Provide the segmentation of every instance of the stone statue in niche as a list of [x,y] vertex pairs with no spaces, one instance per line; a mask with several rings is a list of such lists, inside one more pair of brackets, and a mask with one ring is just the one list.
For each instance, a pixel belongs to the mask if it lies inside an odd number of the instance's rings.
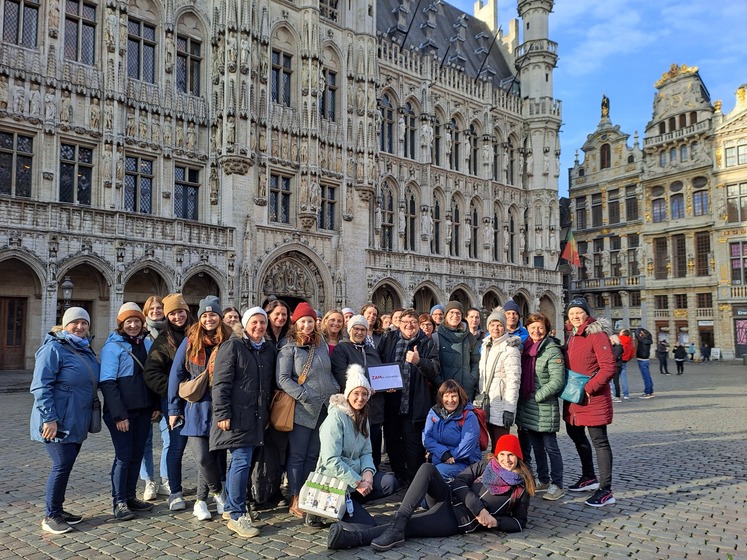
[[194,123],[190,122],[188,126],[186,141],[187,150],[192,151],[196,150],[196,132],[195,128]]
[[24,110],[25,102],[25,90],[23,85],[15,86],[14,95],[14,101],[13,103],[14,111],[19,114],[23,114]]
[[210,200],[213,205],[217,204],[218,202],[219,187],[218,180],[218,174],[216,168],[212,167],[209,181],[210,187]]
[[105,144],[102,162],[103,163],[102,172],[104,180],[107,181],[111,180],[112,174],[112,157],[111,144]]
[[320,186],[317,181],[312,181],[311,186],[309,202],[309,208],[314,211],[318,210],[321,206],[321,190]]
[[114,51],[118,25],[118,18],[114,9],[109,7],[107,10],[107,20],[105,28],[105,41],[110,52]]
[[107,99],[105,103],[104,110],[104,128],[107,130],[111,130],[113,127],[113,107],[111,99]]
[[126,130],[126,136],[130,137],[134,137],[136,134],[136,125],[135,118],[134,109],[130,108],[128,111]]
[[452,134],[450,128],[447,127],[445,134],[445,142],[446,152],[447,154],[451,154],[452,148]]
[[378,231],[381,229],[382,223],[382,211],[380,202],[376,204],[375,211],[375,221],[374,219],[375,230]]
[[227,144],[231,145],[235,144],[235,120],[233,116],[228,117],[227,127],[228,131],[227,132]]
[[61,116],[60,118],[62,122],[69,123],[73,120],[73,110],[71,96],[70,92],[64,92],[61,103]]
[[33,117],[37,117],[37,118],[41,116],[41,96],[38,85],[33,85],[30,91],[29,110],[29,114]]
[[301,206],[302,210],[307,210],[308,208],[309,193],[308,186],[308,180],[306,176],[302,176],[300,182],[300,194]]
[[4,75],[0,75],[0,109],[7,109],[8,105],[8,78]]
[[90,128],[95,130],[99,128],[100,122],[100,103],[98,98],[93,98],[91,101],[91,105],[89,111],[89,124]]
[[45,119],[49,121],[53,121],[56,117],[56,109],[57,105],[56,100],[56,94],[54,89],[48,89],[45,95]]
[[120,146],[117,151],[116,170],[116,177],[118,181],[122,181],[124,178],[124,148]]
[[177,119],[175,131],[176,145],[177,148],[184,148],[185,139],[184,136],[184,128],[183,121]]
[[164,144],[168,146],[172,145],[172,118],[169,116],[167,116],[164,126],[163,134],[163,138]]
[[147,115],[145,111],[141,111],[139,118],[139,137],[144,140],[148,140],[148,126]]
[[266,196],[266,176],[264,173],[260,173],[258,183],[258,188],[257,195],[259,199],[264,199]]
[[447,213],[446,220],[446,242],[449,243],[451,242],[452,238],[453,223],[450,215],[448,214]]

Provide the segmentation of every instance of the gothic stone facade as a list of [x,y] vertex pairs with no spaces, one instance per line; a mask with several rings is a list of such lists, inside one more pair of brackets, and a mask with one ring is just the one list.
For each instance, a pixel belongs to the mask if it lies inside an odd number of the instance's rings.
[[[421,310],[452,298],[487,309],[514,296],[527,311],[541,309],[560,322],[560,277],[553,269],[558,252],[557,184],[561,109],[551,90],[557,47],[546,35],[552,0],[519,0],[519,15],[527,25],[521,41],[516,20],[507,35],[497,32],[495,2],[486,2],[475,19],[436,1],[419,10],[410,0],[381,2],[226,0],[197,3],[174,0],[95,1],[8,0],[2,4],[3,31],[0,58],[0,274],[1,368],[30,367],[44,333],[57,321],[65,304],[83,305],[91,312],[93,333],[103,341],[123,300],[142,303],[150,295],[182,290],[191,306],[209,292],[220,296],[224,305],[260,305],[270,296],[309,301],[316,307],[359,306],[372,299],[384,308],[413,304]],[[71,301],[64,301],[61,285],[69,279],[74,288]]]

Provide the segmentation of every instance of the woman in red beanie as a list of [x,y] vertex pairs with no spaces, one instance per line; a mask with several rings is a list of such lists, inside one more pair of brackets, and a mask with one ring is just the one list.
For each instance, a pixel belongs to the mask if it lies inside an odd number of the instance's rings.
[[304,513],[298,507],[298,496],[308,474],[314,470],[318,459],[320,448],[319,429],[326,416],[330,396],[340,392],[340,388],[331,371],[331,364],[328,346],[316,325],[317,314],[307,302],[300,302],[291,316],[292,326],[288,332],[287,341],[278,354],[276,375],[278,386],[295,400],[293,429],[289,433],[286,469],[291,500],[289,513],[297,517],[304,517]]
[[[521,449],[517,436],[505,435],[498,439],[494,453],[466,468],[450,483],[445,482],[433,464],[423,463],[409,487],[393,520],[389,525],[368,527],[339,522],[331,527],[328,539],[328,549],[350,548],[370,544],[375,550],[388,550],[408,538],[445,537],[460,533],[469,533],[481,528],[494,529],[504,532],[520,532],[525,528],[530,497],[535,493],[533,475],[523,462]],[[429,507],[427,511],[413,515],[425,498]]]

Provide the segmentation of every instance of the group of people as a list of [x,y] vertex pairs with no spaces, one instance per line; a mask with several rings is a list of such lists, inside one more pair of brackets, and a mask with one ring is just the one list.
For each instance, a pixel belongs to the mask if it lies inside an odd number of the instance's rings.
[[[199,520],[211,519],[210,501],[232,531],[246,539],[260,533],[252,521],[252,508],[286,503],[289,513],[315,527],[324,522],[299,508],[299,493],[314,470],[345,481],[350,499],[343,519],[330,527],[328,547],[343,548],[368,544],[385,551],[410,536],[442,536],[490,527],[509,532],[525,528],[529,497],[540,491],[547,500],[563,497],[563,461],[557,441],[561,415],[560,398],[568,369],[590,376],[581,403],[563,403],[562,412],[567,432],[577,448],[583,475],[568,491],[596,491],[585,503],[597,507],[611,504],[612,455],[606,428],[612,421],[611,381],[616,374],[616,363],[607,328],[593,317],[584,299],[574,299],[568,306],[565,345],[555,338],[549,318],[539,313],[529,314],[522,325],[519,306],[511,299],[488,315],[484,332],[480,327],[481,311],[453,301],[422,314],[412,309],[396,309],[383,318],[374,304],[365,304],[357,315],[351,307],[321,313],[301,301],[293,310],[279,298],[242,312],[232,307],[223,308],[215,295],[201,299],[195,319],[181,294],[148,298],[143,310],[134,302],[125,303],[98,358],[91,348],[89,314],[82,308],[70,307],[39,349],[31,390],[35,397],[30,436],[44,443],[53,465],[47,484],[44,532],[65,533],[82,518],[63,509],[65,489],[76,458],[92,424],[99,389],[103,397],[103,417],[115,448],[111,474],[113,518],[124,521],[150,509],[160,493],[172,511],[186,510],[182,484],[182,458],[188,442],[198,471],[193,514]],[[391,525],[378,527],[363,506],[367,501],[391,495],[404,486],[409,487]],[[278,431],[269,420],[275,391],[281,390],[293,400],[293,423],[290,431]],[[401,388],[373,391],[369,367],[398,364]],[[153,426],[161,430],[160,480],[154,475]],[[146,482],[142,501],[135,496],[139,476]],[[385,448],[392,473],[379,470]],[[594,467],[592,446],[596,453],[599,478]],[[516,423],[518,437],[509,432]]]

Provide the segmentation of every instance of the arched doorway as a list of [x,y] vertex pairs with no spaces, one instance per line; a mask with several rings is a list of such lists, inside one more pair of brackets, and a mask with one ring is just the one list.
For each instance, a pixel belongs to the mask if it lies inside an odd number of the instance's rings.
[[471,306],[470,298],[466,291],[460,288],[455,289],[449,297],[449,301],[456,301],[460,302],[465,310]]
[[414,309],[415,309],[420,313],[429,313],[431,308],[439,302],[433,290],[427,286],[421,286],[414,295],[412,304]]
[[311,257],[299,251],[290,251],[281,255],[270,264],[258,280],[259,292],[257,300],[265,302],[272,296],[285,301],[292,310],[302,301],[308,302],[316,309],[323,312],[327,309],[327,299],[324,279],[318,267]]
[[482,297],[482,304],[483,310],[489,314],[495,308],[501,305],[500,300],[497,294],[493,291],[489,291]]
[[[96,339],[98,349],[102,346],[109,333],[116,323],[116,317],[110,317],[110,291],[109,284],[101,271],[89,263],[81,263],[59,274],[57,299],[56,324],[60,324],[62,317],[66,308],[72,306],[85,308],[91,318],[91,333]],[[71,292],[70,300],[66,300],[63,288],[64,283]]]
[[138,303],[141,307],[150,296],[156,295],[162,297],[168,294],[168,284],[155,268],[144,267],[133,274],[127,281],[124,287],[124,302],[132,301]]
[[389,313],[394,309],[401,306],[401,301],[399,296],[394,288],[387,284],[383,284],[375,290],[372,296],[372,302],[376,305],[379,310],[380,314]]
[[522,319],[528,316],[529,312],[529,304],[525,296],[520,293],[516,293],[512,298],[514,302],[518,305],[520,311],[519,315]]
[[12,258],[2,261],[0,268],[0,370],[23,369],[27,367],[27,355],[32,364],[35,349],[42,345],[39,336],[32,335],[41,331],[39,323],[41,315],[41,282],[34,270],[27,264],[19,259]]
[[209,295],[213,295],[218,296],[222,307],[232,306],[232,302],[224,302],[221,298],[220,289],[218,283],[212,275],[204,271],[200,271],[190,277],[184,282],[182,294],[190,309],[191,314],[196,318],[199,307],[199,301]]
[[557,310],[556,306],[550,297],[543,295],[540,299],[539,310],[543,315],[549,319],[552,326],[558,333],[562,333],[563,324],[556,324],[557,316]]

